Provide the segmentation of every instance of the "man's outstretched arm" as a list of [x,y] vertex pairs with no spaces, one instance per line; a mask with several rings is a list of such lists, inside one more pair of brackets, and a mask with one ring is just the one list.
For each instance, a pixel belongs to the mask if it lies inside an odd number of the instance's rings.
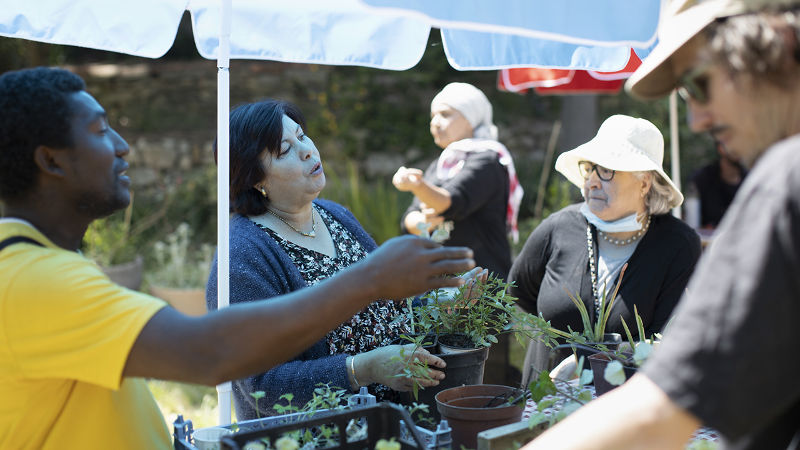
[[429,240],[411,236],[404,236],[388,241],[365,259],[317,285],[265,301],[240,304],[199,317],[188,317],[170,308],[164,308],[154,315],[142,330],[130,353],[123,375],[133,377],[147,377],[211,385],[261,372],[289,359],[311,346],[331,330],[373,301],[381,298],[402,299],[434,288],[460,286],[464,280],[448,275],[471,269],[474,265],[471,250],[466,248],[444,247]]
[[562,421],[525,446],[523,450],[555,449],[564,450],[576,449],[585,450],[603,449],[612,450],[635,449],[683,449],[694,431],[700,426],[699,420],[678,406],[655,384],[642,374],[635,376],[628,382],[582,407]]

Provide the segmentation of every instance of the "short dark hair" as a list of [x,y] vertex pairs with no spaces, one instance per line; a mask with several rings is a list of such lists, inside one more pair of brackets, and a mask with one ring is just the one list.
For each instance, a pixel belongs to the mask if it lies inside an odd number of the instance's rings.
[[[283,135],[282,118],[284,114],[293,120],[305,129],[305,119],[298,107],[286,101],[268,99],[262,101],[240,105],[230,112],[230,210],[242,215],[251,216],[265,213],[269,204],[269,199],[253,188],[255,185],[266,178],[266,170],[261,160],[265,151],[278,156]],[[214,146],[215,162],[217,158],[217,142]]]
[[34,150],[41,145],[65,148],[72,147],[71,123],[72,112],[68,97],[72,94],[86,90],[85,82],[78,76],[68,71],[56,68],[39,67],[30,69],[8,72],[0,76],[0,199],[13,200],[23,198],[34,186],[38,177],[38,169],[34,162]]

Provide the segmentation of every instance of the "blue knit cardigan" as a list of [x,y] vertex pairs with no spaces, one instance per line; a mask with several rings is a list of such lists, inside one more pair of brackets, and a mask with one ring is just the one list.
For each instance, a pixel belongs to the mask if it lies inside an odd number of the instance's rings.
[[[240,215],[234,215],[230,221],[230,304],[270,298],[308,287],[298,269],[289,256],[275,240],[247,218]],[[345,364],[347,354],[330,355],[325,337],[289,362],[279,365],[264,373],[233,382],[234,400],[238,421],[257,419],[256,402],[249,394],[256,391],[263,391],[267,395],[258,401],[261,417],[278,414],[272,408],[284,393],[294,393],[293,404],[301,406],[311,399],[315,386],[319,383],[329,383],[333,386],[348,389],[349,385]],[[375,242],[347,209],[331,201],[318,199],[314,203],[328,212],[346,228],[369,253],[378,247]],[[217,310],[217,260],[215,255],[207,285],[206,298],[208,310]]]

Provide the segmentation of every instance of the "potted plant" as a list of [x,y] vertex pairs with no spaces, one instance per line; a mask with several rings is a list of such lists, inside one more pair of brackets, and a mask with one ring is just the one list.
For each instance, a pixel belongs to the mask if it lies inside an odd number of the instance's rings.
[[650,339],[646,338],[642,320],[634,304],[634,315],[640,340],[635,341],[624,319],[621,319],[628,341],[628,347],[615,351],[598,352],[588,358],[593,375],[596,392],[598,396],[603,394],[620,385],[632,377],[649,356],[656,342],[660,335],[654,334]]
[[[478,385],[482,383],[485,363],[491,344],[497,342],[497,336],[502,333],[518,332],[530,338],[537,337],[552,345],[556,335],[549,323],[540,317],[523,312],[515,307],[516,298],[507,293],[510,284],[490,275],[485,281],[475,280],[471,285],[452,290],[437,290],[427,293],[415,307],[409,302],[406,316],[414,332],[407,339],[419,347],[426,341],[430,342],[433,336],[436,344],[432,352],[444,360],[447,365],[445,371],[446,377],[437,386],[420,391],[418,384],[414,383],[412,393],[414,399],[430,406],[435,419],[439,419],[438,410],[434,410],[436,393],[446,389],[464,385]],[[404,376],[412,378],[425,376],[428,368],[406,357]]]
[[567,344],[558,345],[554,350],[570,348],[577,358],[583,357],[588,359],[592,354],[617,350],[622,340],[618,333],[606,333],[605,329],[619,290],[627,266],[627,262],[621,269],[618,281],[610,297],[607,299],[606,290],[602,288],[602,294],[599,300],[597,319],[593,325],[588,311],[580,296],[574,295],[564,286],[566,294],[578,310],[580,314],[583,326],[583,331],[579,333],[568,327],[568,331],[552,329],[552,331]]
[[157,242],[153,248],[156,265],[152,271],[148,271],[146,278],[152,295],[167,301],[176,309],[186,314],[193,315],[201,315],[206,313],[205,294],[204,288],[213,255],[213,248],[210,244],[204,243],[199,246],[192,247],[192,232],[190,226],[186,223],[181,223],[174,232],[168,235],[165,240]]

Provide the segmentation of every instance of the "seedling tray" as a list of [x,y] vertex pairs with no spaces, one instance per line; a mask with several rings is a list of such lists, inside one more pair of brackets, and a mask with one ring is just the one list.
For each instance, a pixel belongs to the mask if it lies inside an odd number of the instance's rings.
[[[287,434],[297,431],[318,430],[322,427],[339,430],[338,437],[327,440],[325,448],[342,449],[373,449],[380,439],[393,439],[401,445],[401,449],[449,449],[451,444],[450,429],[446,421],[442,421],[436,431],[431,431],[415,426],[406,409],[391,403],[381,403],[368,406],[356,406],[350,409],[341,410],[337,409],[319,411],[310,416],[306,413],[298,413],[240,422],[236,433],[222,438],[221,449],[230,450],[239,450],[247,448],[274,448],[276,441]],[[191,443],[191,421],[183,422],[181,417],[181,424],[175,423],[175,450],[191,450],[196,449]],[[366,431],[350,437],[344,431],[353,422]],[[258,443],[268,443],[270,446],[259,446]]]

